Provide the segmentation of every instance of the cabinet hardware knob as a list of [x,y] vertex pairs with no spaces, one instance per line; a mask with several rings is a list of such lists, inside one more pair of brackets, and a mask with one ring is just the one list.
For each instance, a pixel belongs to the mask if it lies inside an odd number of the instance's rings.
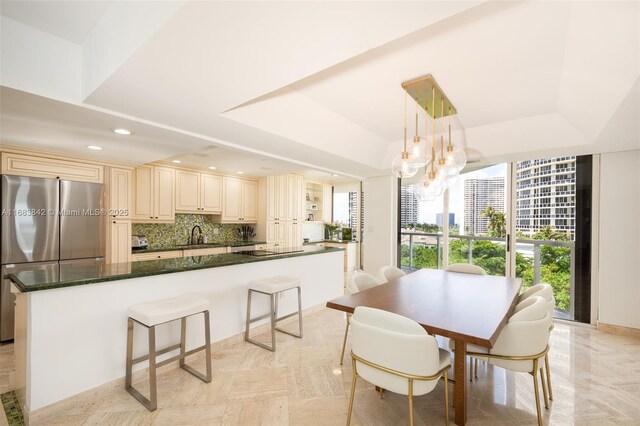
[[111,222],[114,224],[116,224],[116,221]]

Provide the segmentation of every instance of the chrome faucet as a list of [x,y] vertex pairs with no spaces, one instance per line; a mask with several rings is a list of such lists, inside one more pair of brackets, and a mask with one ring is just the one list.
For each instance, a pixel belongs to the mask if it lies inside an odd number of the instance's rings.
[[[202,238],[202,231],[199,225],[195,225],[192,229],[191,233],[190,244],[198,244],[201,242]],[[198,238],[197,238],[194,243],[194,233],[197,227],[199,234]]]

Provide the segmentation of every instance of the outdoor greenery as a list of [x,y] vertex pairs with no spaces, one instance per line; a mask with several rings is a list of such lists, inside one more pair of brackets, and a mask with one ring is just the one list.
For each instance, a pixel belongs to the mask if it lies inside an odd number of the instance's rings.
[[[570,306],[570,248],[542,245],[540,249],[540,282],[548,283],[553,287],[556,300],[557,308],[568,311]],[[505,275],[505,243],[482,240],[472,240],[472,249],[473,263],[484,268],[489,275]],[[433,246],[414,242],[413,253],[413,268],[437,268],[437,249],[434,236]],[[523,279],[523,288],[527,288],[534,284],[534,260],[532,256],[526,256],[520,253],[516,253],[516,276]],[[468,239],[450,238],[449,249],[449,263],[468,263]],[[489,220],[488,226],[489,236],[504,237],[506,233],[504,213],[494,211],[491,207],[482,212]],[[547,227],[530,237],[517,236],[522,239],[568,241],[567,235]],[[408,244],[401,244],[401,266],[410,266],[410,249]],[[430,233],[440,233],[441,229],[437,225],[427,224],[415,225],[414,230]]]

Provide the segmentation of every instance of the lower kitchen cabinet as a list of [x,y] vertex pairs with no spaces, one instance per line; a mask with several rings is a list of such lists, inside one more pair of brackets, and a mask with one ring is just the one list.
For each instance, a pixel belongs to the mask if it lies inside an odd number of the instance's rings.
[[172,251],[155,252],[147,253],[140,253],[132,254],[131,259],[132,262],[139,261],[150,260],[165,259],[178,258],[183,257],[183,250],[174,250]]
[[131,220],[111,220],[109,224],[109,235],[110,239],[109,242],[110,246],[109,255],[109,263],[123,263],[131,261]]

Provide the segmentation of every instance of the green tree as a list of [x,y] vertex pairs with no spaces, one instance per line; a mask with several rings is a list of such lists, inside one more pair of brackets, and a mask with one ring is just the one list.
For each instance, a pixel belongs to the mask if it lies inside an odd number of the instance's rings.
[[488,228],[488,236],[501,237],[506,237],[506,220],[505,213],[496,211],[493,206],[489,206],[482,211],[481,211],[480,215],[488,218],[487,228]]

